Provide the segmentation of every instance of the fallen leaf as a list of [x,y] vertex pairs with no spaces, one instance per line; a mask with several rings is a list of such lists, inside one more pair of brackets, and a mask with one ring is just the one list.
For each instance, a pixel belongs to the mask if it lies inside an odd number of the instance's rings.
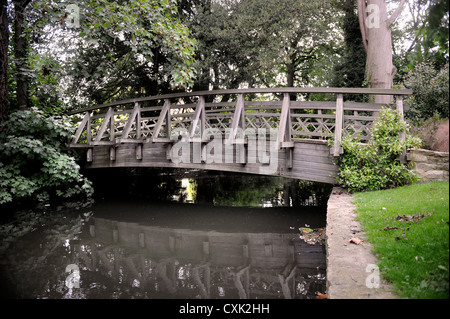
[[349,243],[353,243],[357,245],[358,245],[362,242],[365,241],[359,238],[354,237],[350,239],[349,238]]
[[327,299],[327,294],[323,294],[319,292],[318,291],[316,299]]

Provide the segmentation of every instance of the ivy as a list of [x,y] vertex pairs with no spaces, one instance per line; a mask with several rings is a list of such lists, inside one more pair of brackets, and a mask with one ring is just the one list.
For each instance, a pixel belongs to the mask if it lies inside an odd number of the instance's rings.
[[35,108],[29,110],[13,112],[9,120],[3,124],[0,136],[0,204],[22,199],[34,198],[40,201],[47,201],[56,198],[66,199],[81,195],[89,197],[93,194],[92,183],[80,174],[80,168],[74,158],[65,153],[65,147],[72,136],[74,129],[70,122],[65,118],[45,115],[43,111]]
[[367,144],[362,144],[360,140],[350,135],[344,137],[341,144],[344,150],[344,154],[338,159],[339,171],[337,178],[338,182],[344,187],[353,192],[370,191],[392,188],[413,183],[417,178],[412,170],[407,165],[399,161],[399,156],[409,148],[421,147],[421,140],[408,134],[403,141],[400,137],[402,132],[408,133],[410,128],[409,124],[404,121],[397,112],[389,108],[383,108],[380,114],[380,118],[375,123],[371,131],[371,138]]

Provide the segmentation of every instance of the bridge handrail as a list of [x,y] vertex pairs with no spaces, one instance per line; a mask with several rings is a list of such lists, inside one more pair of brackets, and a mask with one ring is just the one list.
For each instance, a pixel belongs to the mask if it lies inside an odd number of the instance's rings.
[[71,111],[66,114],[71,115],[106,108],[119,105],[142,102],[177,98],[201,96],[216,95],[254,94],[281,94],[285,93],[294,94],[294,93],[301,94],[309,93],[326,94],[347,94],[370,95],[384,95],[405,96],[412,95],[413,91],[410,89],[382,89],[360,88],[340,88],[318,87],[304,87],[300,88],[296,87],[282,87],[278,88],[261,88],[239,89],[216,90],[206,91],[199,91],[175,93],[137,98],[122,100],[104,104],[93,106]]
[[[117,145],[117,143],[141,143],[142,141],[165,142],[172,137],[172,127],[179,125],[189,128],[189,138],[193,138],[198,125],[202,125],[199,131],[204,132],[207,124],[221,130],[231,129],[227,142],[231,143],[236,142],[238,130],[247,128],[277,128],[277,143],[280,148],[292,148],[294,140],[300,138],[317,138],[321,139],[334,138],[332,153],[336,157],[342,153],[341,142],[344,134],[357,135],[366,140],[370,138],[370,128],[377,118],[383,104],[346,102],[344,98],[345,94],[382,95],[395,96],[396,108],[402,117],[404,112],[403,96],[411,95],[413,90],[401,89],[334,88],[267,88],[184,92],[124,100],[90,107],[70,112],[70,114],[86,113],[81,121],[71,145],[73,147],[90,147],[94,145]],[[291,93],[315,93],[336,94],[336,101],[292,101]],[[245,94],[283,94],[282,98],[278,101],[245,101]],[[228,102],[206,103],[205,96],[219,96],[222,95],[237,95],[237,102]],[[172,100],[186,97],[198,97],[198,101],[178,104],[172,104]],[[164,106],[141,107],[141,101],[164,101]],[[141,117],[145,111],[159,111],[159,114],[148,117]],[[133,109],[117,109],[116,106],[124,105],[134,103]],[[91,114],[91,111],[108,108],[107,113]],[[86,144],[77,142],[86,130]],[[130,117],[121,119],[116,116],[127,113]],[[104,119],[94,123],[90,122],[95,119]],[[134,137],[128,138],[133,131]],[[305,112],[301,110],[314,110]],[[107,142],[102,138],[108,138]]]

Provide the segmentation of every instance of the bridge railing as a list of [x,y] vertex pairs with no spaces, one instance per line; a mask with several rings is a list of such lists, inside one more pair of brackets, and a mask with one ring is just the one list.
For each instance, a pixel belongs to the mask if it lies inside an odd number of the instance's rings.
[[[224,90],[178,93],[125,100],[86,108],[71,112],[70,115],[81,114],[79,125],[70,147],[86,147],[91,148],[98,145],[115,145],[123,143],[131,143],[162,142],[166,143],[177,140],[172,136],[182,128],[191,140],[198,138],[198,131],[203,132],[207,129],[214,129],[227,134],[226,140],[231,143],[239,143],[239,129],[269,130],[277,132],[277,141],[279,148],[292,148],[295,141],[304,139],[322,141],[333,138],[335,142],[330,152],[335,156],[339,156],[342,151],[340,143],[344,134],[358,135],[363,141],[370,139],[370,130],[383,105],[371,103],[357,103],[345,100],[346,95],[393,95],[397,110],[403,115],[403,96],[412,95],[412,90],[349,88],[265,88],[259,89]],[[326,102],[300,100],[299,95],[316,93],[336,96]],[[235,97],[232,102],[222,100],[224,96]],[[207,136],[200,136],[204,142]]]

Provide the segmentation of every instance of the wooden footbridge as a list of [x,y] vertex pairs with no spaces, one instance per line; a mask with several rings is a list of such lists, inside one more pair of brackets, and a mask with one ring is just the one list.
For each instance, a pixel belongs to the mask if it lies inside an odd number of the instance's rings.
[[[340,143],[344,134],[359,135],[363,142],[370,138],[370,129],[382,108],[381,104],[349,102],[346,97],[350,95],[393,95],[397,110],[403,115],[403,96],[412,94],[411,90],[348,88],[265,88],[261,89],[223,90],[178,93],[125,100],[91,107],[75,111],[69,114],[79,117],[79,125],[70,147],[81,149],[86,157],[84,168],[126,167],[159,167],[213,170],[279,176],[334,184],[337,171],[335,160],[343,152]],[[302,98],[311,94],[327,95],[328,102],[309,101]],[[334,144],[329,145],[330,138]]]

